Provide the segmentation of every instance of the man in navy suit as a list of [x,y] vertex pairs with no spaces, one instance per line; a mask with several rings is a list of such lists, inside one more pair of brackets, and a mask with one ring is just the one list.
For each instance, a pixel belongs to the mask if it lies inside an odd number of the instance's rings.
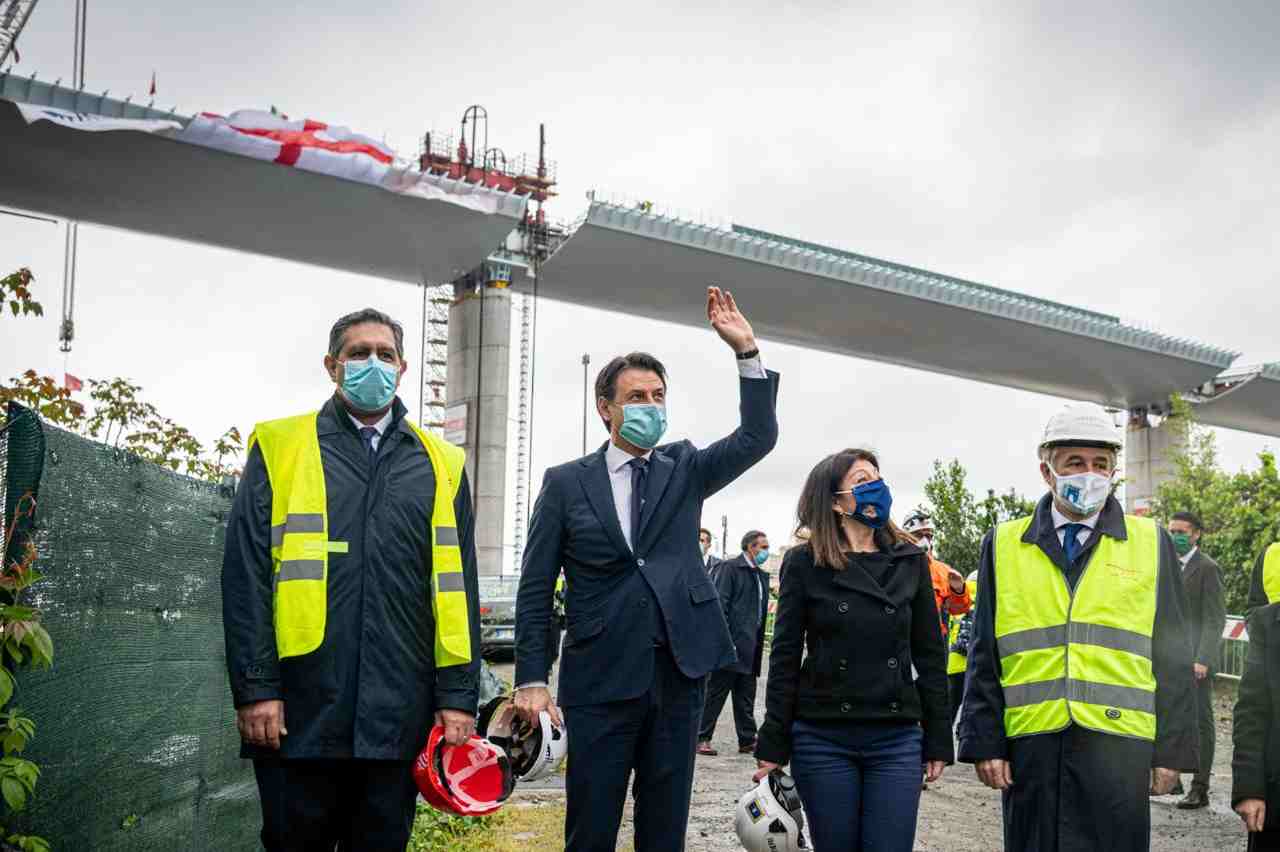
[[[751,327],[729,293],[708,289],[707,313],[710,324],[736,354],[740,379],[740,426],[730,435],[701,450],[686,441],[658,446],[665,427],[666,371],[654,357],[640,352],[612,360],[596,381],[597,410],[611,441],[592,455],[548,470],[530,522],[516,607],[516,708],[529,720],[545,709],[566,723],[569,741],[565,848],[574,852],[613,852],[630,778],[634,771],[636,852],[684,849],[697,735],[705,694],[705,675],[733,663],[737,656],[714,588],[696,544],[703,501],[738,478],[772,449],[778,436],[775,409],[778,374],[764,371]],[[561,654],[558,707],[544,683],[550,666],[547,639],[555,579],[562,566],[566,576],[566,633]]]

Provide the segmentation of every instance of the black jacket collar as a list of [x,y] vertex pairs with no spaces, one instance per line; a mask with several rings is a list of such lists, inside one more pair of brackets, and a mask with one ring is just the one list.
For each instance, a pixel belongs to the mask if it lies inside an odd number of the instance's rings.
[[[847,567],[843,570],[832,572],[834,583],[839,586],[862,593],[889,603],[893,603],[884,588],[872,580],[866,571],[852,567]],[[917,545],[907,542],[897,542],[888,551],[880,550],[885,553],[896,563],[902,560],[923,556],[923,552]],[[890,576],[898,571],[899,567],[895,564]]]
[[[1056,528],[1052,514],[1052,494],[1045,494],[1037,505],[1032,521],[1022,538],[1023,543],[1037,543],[1057,540]],[[1114,496],[1109,496],[1099,516],[1094,528],[1097,533],[1122,541],[1128,539],[1123,508]]]
[[[319,435],[332,434],[343,430],[358,437],[358,432],[347,407],[339,394],[335,393],[320,410],[317,421],[317,431]],[[405,417],[407,409],[397,395],[392,404],[392,419],[387,430],[387,434],[396,431],[410,433],[411,429]]]

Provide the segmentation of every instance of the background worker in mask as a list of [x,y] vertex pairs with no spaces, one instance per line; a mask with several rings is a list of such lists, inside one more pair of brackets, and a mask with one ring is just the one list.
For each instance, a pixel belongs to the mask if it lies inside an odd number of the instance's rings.
[[713,543],[713,538],[711,532],[705,528],[700,528],[699,533],[699,545],[707,575],[711,575],[715,567],[722,561],[711,552]]
[[980,780],[1003,793],[1005,849],[1025,852],[1144,852],[1150,848],[1150,809],[1147,799],[1153,767],[1157,794],[1171,790],[1180,771],[1196,771],[1197,743],[1191,644],[1179,559],[1168,533],[1149,519],[1125,515],[1112,493],[1120,442],[1107,414],[1098,406],[1072,406],[1051,417],[1039,446],[1041,474],[1049,489],[1031,516],[1001,524],[984,539],[964,701],[959,728],[959,760],[975,764]]
[[1216,730],[1214,720],[1213,674],[1220,664],[1222,636],[1226,618],[1224,594],[1219,565],[1201,550],[1202,523],[1197,515],[1189,512],[1178,512],[1172,516],[1168,528],[1180,561],[1181,577],[1188,603],[1187,617],[1194,658],[1193,673],[1195,679],[1200,766],[1193,779],[1190,791],[1176,806],[1181,809],[1196,809],[1209,806],[1208,793],[1215,748]]
[[[610,438],[596,453],[547,470],[530,522],[517,601],[515,705],[528,720],[545,710],[558,719],[562,706],[569,734],[566,845],[571,852],[614,850],[629,783],[634,772],[636,852],[682,851],[687,826],[698,727],[705,696],[705,675],[732,662],[736,655],[715,590],[695,542],[704,500],[734,481],[764,457],[777,442],[776,395],[778,375],[765,372],[750,324],[729,293],[713,287],[707,291],[707,321],[734,353],[739,379],[741,425],[728,436],[700,450],[687,441],[661,445],[666,426],[666,371],[654,356],[638,352],[611,360],[600,372],[595,385],[598,415]],[[567,579],[566,634],[561,653],[558,708],[546,687],[546,636],[555,579],[562,566]]]
[[244,757],[253,760],[263,814],[262,842],[267,851],[328,849],[403,852],[408,841],[418,792],[410,770],[434,723],[444,725],[447,742],[460,745],[475,729],[480,653],[477,582],[470,495],[461,450],[413,426],[395,392],[406,369],[401,326],[383,312],[367,309],[340,318],[331,329],[324,365],[335,391],[318,412],[259,423],[250,439],[250,451],[228,524],[222,573],[223,615],[228,669]]
[[719,593],[722,608],[737,654],[737,661],[713,673],[708,680],[706,700],[699,733],[698,754],[714,757],[718,752],[710,746],[715,727],[728,695],[733,694],[733,713],[740,754],[751,754],[755,750],[757,730],[754,714],[757,684],[761,671],[770,588],[770,576],[763,568],[769,557],[769,540],[763,532],[754,529],[743,536],[740,556],[717,564],[713,578]]

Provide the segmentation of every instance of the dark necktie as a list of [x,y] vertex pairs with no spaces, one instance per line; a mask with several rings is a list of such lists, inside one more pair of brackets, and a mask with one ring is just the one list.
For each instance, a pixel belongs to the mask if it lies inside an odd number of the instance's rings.
[[1063,546],[1069,565],[1074,566],[1083,549],[1079,536],[1080,532],[1087,529],[1086,525],[1077,523],[1066,524],[1064,534]]
[[628,464],[632,470],[632,490],[630,526],[631,532],[631,544],[633,551],[637,547],[641,520],[645,499],[645,486],[647,479],[647,460],[643,458],[634,458]]
[[373,440],[378,434],[377,430],[373,427],[361,427],[359,432],[367,450],[370,467],[373,467],[376,459],[377,450]]

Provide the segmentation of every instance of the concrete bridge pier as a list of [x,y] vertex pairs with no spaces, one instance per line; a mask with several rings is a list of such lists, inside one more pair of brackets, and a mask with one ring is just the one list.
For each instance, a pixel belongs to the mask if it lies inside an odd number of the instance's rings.
[[504,560],[503,540],[506,511],[506,483],[512,301],[510,288],[511,270],[506,264],[488,262],[454,283],[454,301],[449,311],[446,392],[447,397],[446,420],[455,425],[460,413],[465,423],[466,469],[475,508],[478,573],[482,576],[503,574]]
[[1182,438],[1181,424],[1171,417],[1166,417],[1153,426],[1144,407],[1129,411],[1126,433],[1123,474],[1125,478],[1125,508],[1127,512],[1142,515],[1150,513],[1157,488],[1175,476],[1171,455]]

